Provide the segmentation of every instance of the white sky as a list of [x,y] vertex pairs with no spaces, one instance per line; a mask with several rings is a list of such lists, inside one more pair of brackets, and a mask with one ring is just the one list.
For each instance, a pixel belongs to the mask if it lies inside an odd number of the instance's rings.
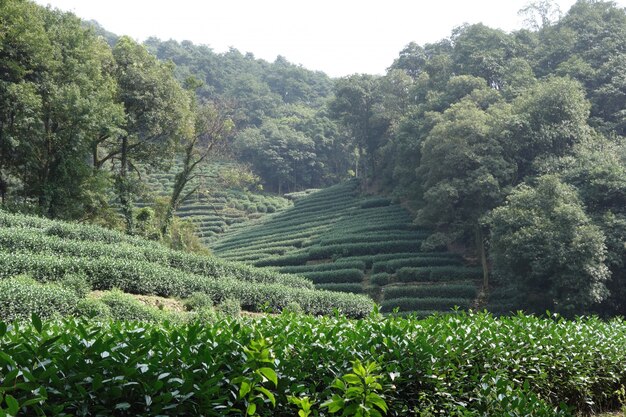
[[[193,0],[36,0],[37,3],[70,11],[87,20],[95,19],[108,30],[119,35],[128,35],[141,42],[151,35],[163,39],[190,40],[195,43],[208,45],[218,52],[223,52],[232,46],[244,53],[251,52],[258,58],[273,61],[278,54],[292,62],[313,70],[321,70],[334,77],[357,73],[383,74],[407,43],[414,41],[421,45],[447,37],[453,28],[464,23],[481,23],[509,31],[522,27],[522,20],[516,12],[528,4],[529,0],[378,0]],[[576,0],[556,0],[565,13]],[[626,6],[626,0],[620,0],[616,3],[622,7]]]

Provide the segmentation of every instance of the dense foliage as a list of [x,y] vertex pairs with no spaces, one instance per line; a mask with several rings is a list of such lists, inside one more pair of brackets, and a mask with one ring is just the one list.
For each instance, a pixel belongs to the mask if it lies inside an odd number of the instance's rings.
[[[221,260],[214,257],[190,254],[165,248],[157,243],[92,226],[83,226],[28,216],[8,214],[0,210],[0,266],[0,281],[19,275],[27,275],[41,282],[63,282],[68,276],[83,275],[91,290],[110,290],[116,288],[128,293],[184,298],[198,292],[206,294],[215,305],[229,299],[235,299],[249,311],[280,310],[295,302],[305,311],[312,314],[331,314],[338,310],[350,316],[359,317],[367,315],[372,310],[372,302],[363,297],[350,294],[315,290],[311,282],[302,277],[261,270],[245,265]],[[38,287],[18,285],[22,281],[15,281],[16,289],[5,293],[2,304],[8,303],[7,308],[26,303],[34,296],[42,309],[50,308],[47,314],[68,312],[67,303],[64,295],[54,287],[44,288],[53,295],[59,292],[59,301],[65,308],[54,308],[52,302],[48,307]],[[12,313],[6,313],[5,318],[15,317]],[[14,280],[3,284],[11,287]],[[43,313],[35,307],[32,312]],[[19,291],[30,294],[19,296]]]
[[328,400],[334,399],[340,407],[349,407],[353,396],[339,390],[335,379],[341,377],[348,387],[357,381],[348,375],[363,372],[358,366],[366,366],[377,385],[366,386],[382,400],[390,416],[570,416],[574,412],[600,411],[617,403],[616,389],[626,382],[626,358],[623,347],[626,342],[626,324],[618,319],[607,323],[594,319],[566,320],[519,316],[497,319],[485,314],[437,316],[421,321],[414,318],[380,318],[376,316],[356,322],[340,318],[316,318],[291,314],[257,319],[216,319],[208,324],[199,322],[181,325],[132,322],[40,321],[0,324],[0,368],[1,382],[0,407],[11,414],[82,415],[193,415],[216,416],[249,414],[263,416],[293,416],[299,411],[292,397],[309,402],[316,415],[329,416]]

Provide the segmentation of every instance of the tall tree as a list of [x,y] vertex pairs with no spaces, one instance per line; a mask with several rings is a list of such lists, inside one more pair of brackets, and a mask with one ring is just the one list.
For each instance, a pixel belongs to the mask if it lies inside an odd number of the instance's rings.
[[175,212],[182,203],[191,195],[198,190],[196,186],[190,190],[186,190],[188,184],[196,179],[199,168],[207,161],[212,153],[232,132],[234,128],[234,123],[229,115],[230,109],[222,103],[207,102],[199,105],[194,105],[194,129],[188,137],[183,137],[179,145],[182,152],[182,168],[175,174],[174,183],[161,228],[162,235],[166,235]]
[[115,135],[102,135],[92,144],[93,164],[98,169],[108,163],[115,171],[117,193],[128,232],[133,233],[133,195],[134,191],[132,172],[139,172],[136,163],[155,165],[172,159],[177,140],[182,136],[189,135],[193,127],[190,115],[190,97],[174,77],[172,64],[160,62],[143,47],[127,37],[121,37],[113,49],[113,55],[115,59],[115,76],[118,88],[118,99],[123,105],[125,113],[125,120],[121,130]]
[[494,210],[489,219],[492,229],[492,250],[495,274],[507,284],[516,288],[530,311],[541,313],[547,309],[568,315],[589,311],[596,304],[607,298],[606,282],[611,274],[605,264],[606,256],[605,236],[587,215],[574,187],[562,183],[557,176],[547,175],[537,179],[536,186],[521,184],[509,196],[505,205]]

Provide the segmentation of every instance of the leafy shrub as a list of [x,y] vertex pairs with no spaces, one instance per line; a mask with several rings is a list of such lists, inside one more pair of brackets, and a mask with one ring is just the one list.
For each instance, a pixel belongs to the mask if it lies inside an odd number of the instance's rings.
[[317,288],[325,290],[358,294],[363,292],[363,288],[361,284],[343,283],[328,283],[326,284],[317,284]]
[[370,280],[371,283],[375,285],[382,286],[388,285],[391,279],[391,277],[389,273],[383,272],[384,273],[379,273],[371,275]]
[[299,314],[305,313],[304,312],[304,311],[300,305],[300,304],[294,301],[295,302],[290,302],[282,311],[286,313]]
[[428,297],[420,298],[405,297],[386,300],[381,303],[381,311],[386,312],[390,312],[397,308],[400,311],[415,311],[426,310],[445,311],[457,307],[464,309],[468,309],[472,301],[473,300],[462,298],[448,298]]
[[363,209],[381,207],[389,206],[391,204],[391,200],[387,198],[372,198],[363,201],[360,206]]
[[184,300],[184,305],[187,311],[194,311],[202,309],[211,308],[213,307],[213,301],[210,296],[205,293],[199,292],[193,292],[188,298]]
[[361,261],[350,261],[352,262],[332,263],[324,263],[309,265],[290,266],[282,267],[278,270],[282,273],[298,274],[302,274],[310,272],[318,272],[335,270],[344,269],[354,269],[365,270],[365,262]]
[[47,318],[56,314],[63,315],[72,314],[74,311],[78,302],[78,298],[74,292],[55,283],[40,284],[28,276],[19,276],[12,278],[4,279],[0,280],[0,319],[6,321],[28,318],[35,314],[42,318]]
[[227,298],[222,301],[217,307],[218,311],[231,317],[237,317],[241,315],[241,303],[238,299]]
[[[22,415],[80,415],[83,409],[94,415],[204,415],[208,416],[241,415],[239,397],[241,378],[261,370],[267,362],[272,372],[264,371],[279,384],[266,384],[275,401],[275,408],[259,402],[256,412],[261,417],[284,417],[296,415],[288,397],[310,398],[314,415],[321,414],[320,405],[338,392],[332,381],[351,372],[354,361],[377,364],[380,369],[377,390],[389,408],[389,415],[409,415],[436,410],[438,415],[459,417],[500,416],[549,416],[588,415],[601,404],[618,404],[617,390],[626,378],[626,323],[622,320],[602,321],[596,318],[583,318],[572,321],[519,316],[495,319],[490,314],[437,315],[421,320],[411,317],[372,317],[356,322],[344,318],[283,315],[258,318],[217,318],[209,327],[196,320],[186,324],[123,322],[88,322],[71,319],[13,326],[0,325],[0,374],[4,375],[7,392],[25,409],[19,410]],[[563,412],[561,402],[572,410]]]
[[355,269],[343,269],[339,270],[335,270],[303,273],[302,275],[312,280],[314,284],[333,283],[358,283],[363,282],[364,274],[361,270]]
[[397,271],[396,275],[399,280],[403,282],[445,281],[479,279],[482,273],[481,268],[474,268],[438,266],[440,267],[405,267]]
[[466,284],[449,284],[421,285],[417,286],[413,285],[409,286],[389,286],[384,289],[384,298],[387,300],[409,297],[413,298],[420,297],[430,297],[453,298],[457,297],[461,298],[474,299],[477,295],[477,289],[476,285],[472,283]]
[[413,267],[436,266],[445,266],[460,265],[460,260],[455,258],[431,257],[413,257],[415,258],[401,259],[396,259],[374,263],[371,271],[375,273],[384,272],[392,273],[403,267]]
[[91,291],[91,286],[87,279],[86,275],[78,274],[65,274],[58,283],[63,287],[72,290],[76,295],[77,297],[82,298],[86,297]]
[[75,314],[76,316],[94,319],[100,319],[102,320],[111,317],[111,310],[108,305],[103,302],[99,299],[88,297],[90,298],[84,298],[79,301],[76,307]]
[[129,320],[152,321],[158,321],[164,318],[164,313],[158,309],[147,306],[138,301],[134,297],[119,290],[112,290],[103,294],[99,300],[107,306],[109,307],[111,316],[117,320]]

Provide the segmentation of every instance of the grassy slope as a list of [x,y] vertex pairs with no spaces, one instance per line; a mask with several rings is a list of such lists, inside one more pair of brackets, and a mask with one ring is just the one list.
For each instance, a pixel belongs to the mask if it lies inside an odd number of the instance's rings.
[[383,311],[390,311],[395,308],[427,314],[433,311],[448,311],[456,305],[466,309],[472,306],[478,293],[480,273],[477,268],[466,266],[460,256],[444,252],[424,253],[419,246],[428,233],[412,225],[409,212],[385,199],[360,196],[357,190],[358,182],[352,181],[304,196],[296,201],[294,207],[266,218],[254,227],[228,232],[210,246],[214,253],[225,259],[245,262],[258,266],[270,266],[281,272],[301,275],[312,279],[317,287],[357,293],[367,293],[382,304]]
[[[291,202],[283,197],[256,192],[252,192],[240,187],[225,186],[220,182],[228,173],[238,169],[235,163],[222,161],[208,164],[201,168],[200,176],[186,187],[185,194],[197,187],[197,192],[193,193],[181,206],[176,213],[179,217],[192,221],[196,225],[199,237],[206,244],[212,242],[221,234],[232,227],[258,219],[269,213],[273,213],[290,206]],[[179,166],[175,165],[169,171],[152,173],[147,176],[148,189],[160,197],[169,197],[175,176],[179,170]]]
[[39,281],[59,281],[69,274],[85,274],[93,290],[106,290],[116,287],[126,292],[137,294],[184,298],[195,292],[205,292],[216,304],[227,298],[239,299],[243,307],[251,311],[260,311],[268,307],[274,310],[279,310],[293,302],[298,302],[305,311],[316,314],[331,314],[336,307],[351,316],[360,317],[371,311],[371,303],[363,297],[346,297],[346,294],[315,290],[309,281],[301,277],[285,275],[211,257],[194,255],[168,249],[156,243],[93,226],[80,225],[20,215],[15,215],[0,211],[0,279],[27,273]]

